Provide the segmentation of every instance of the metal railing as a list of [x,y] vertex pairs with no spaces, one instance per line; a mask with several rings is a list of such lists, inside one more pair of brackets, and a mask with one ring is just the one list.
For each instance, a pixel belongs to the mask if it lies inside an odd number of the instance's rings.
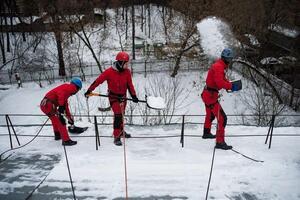
[[[31,143],[35,138],[40,137],[47,137],[39,135],[45,125],[49,119],[48,119],[38,126],[42,127],[33,135],[18,135],[13,127],[15,126],[9,116],[22,117],[40,117],[45,115],[20,114],[0,114],[0,118],[5,116],[6,121],[6,125],[9,133],[4,135],[9,135],[10,148],[3,152],[0,152],[0,163],[2,164],[7,161],[11,157],[13,153],[6,155],[7,153],[21,148]],[[199,135],[189,135],[185,134],[186,116],[192,117],[201,116],[203,117],[205,115],[175,115],[181,117],[181,125],[178,129],[180,129],[180,134],[176,134],[164,136],[160,135],[159,136],[135,137],[132,138],[175,138],[173,137],[180,138],[180,142],[181,148],[184,148],[185,137],[202,137]],[[295,137],[300,136],[300,134],[273,134],[274,125],[277,116],[273,115],[267,115],[271,117],[269,124],[269,128],[266,135],[257,135],[253,134],[241,135],[227,135],[224,137],[249,137],[266,136],[265,143],[266,145],[268,142],[268,147],[270,150],[273,136],[290,136]],[[95,137],[96,150],[98,150],[100,146],[100,137],[112,137],[110,136],[100,136],[98,128],[97,116],[95,114],[94,117],[95,135],[91,135],[77,136],[78,137]],[[63,146],[68,169],[72,192],[74,200],[76,198],[75,193],[75,189],[73,186],[73,182],[71,174],[70,166],[68,160],[67,152],[65,146]],[[216,146],[213,150],[213,154],[209,179],[206,194],[206,198],[207,200],[213,170],[213,166],[215,158],[215,154]],[[230,149],[235,153],[239,154],[245,158],[255,162],[264,162],[263,160],[259,160],[248,156],[235,149]],[[22,145],[20,143],[18,139],[19,136],[28,136],[33,137],[30,141]],[[28,197],[29,199],[37,188],[41,185],[51,172],[51,169],[35,188],[31,192]],[[19,145],[20,146],[14,147],[12,142],[13,138],[12,131]],[[300,115],[280,115],[283,116],[291,116],[300,117]],[[124,146],[124,157],[126,158],[125,144]],[[239,115],[228,115],[229,117],[234,116],[241,116]],[[84,115],[79,116],[82,117],[88,117],[90,116]],[[4,134],[0,134],[1,137]],[[134,116],[139,116],[138,114]],[[125,169],[126,172],[126,166]]]
[[[157,115],[153,114],[149,115],[140,115],[136,114],[128,115],[124,115],[127,126],[128,125],[135,126],[161,126],[182,125],[182,119],[185,118],[184,123],[188,125],[203,125],[204,121],[205,115],[186,115],[182,114],[178,115]],[[27,117],[28,119],[30,116],[30,120],[23,120],[23,123],[13,124],[16,127],[27,127],[42,126],[41,118],[46,116],[42,114],[0,114],[0,127],[6,127],[7,123],[5,119],[8,115],[12,120],[10,121],[14,122],[14,119]],[[256,121],[251,122],[245,120],[236,120],[241,117],[248,118],[250,121],[254,117],[265,117],[269,121],[260,127],[264,127],[269,126],[271,120],[274,115],[270,114],[265,115],[243,114],[244,115],[236,114],[226,114],[227,118],[227,126],[259,126]],[[276,121],[274,124],[275,127],[300,127],[300,115],[296,114],[284,114],[280,115],[276,115]],[[113,125],[113,121],[114,115],[87,115],[73,115],[76,121],[81,121],[85,118],[93,119],[95,116],[98,120],[97,125]],[[152,120],[155,119],[160,119],[163,117],[171,117],[171,120]],[[142,119],[147,117],[150,122],[145,124]],[[44,125],[47,126],[51,126],[50,122]],[[127,120],[130,118],[134,118],[137,120]],[[285,121],[281,120],[285,119]],[[27,122],[30,121],[30,123]]]
[[[62,78],[62,77],[58,75],[59,70],[58,66],[47,66],[39,68],[32,68],[28,67],[25,69],[22,68],[16,71],[6,70],[8,71],[0,71],[0,84],[14,84],[18,82],[15,78],[15,73],[18,73],[20,77],[22,82],[28,82],[49,81],[54,82],[55,80],[68,79],[75,76],[84,77],[98,76],[100,74],[100,70],[98,66],[94,63],[86,63],[81,66],[66,66],[66,76]],[[148,73],[163,72],[161,71],[172,72],[176,61],[170,60],[134,60],[130,62],[130,68],[133,75],[136,73],[144,73],[146,77]],[[193,60],[181,60],[181,66],[180,71],[198,70],[208,68],[207,64],[202,63],[205,61]],[[100,63],[103,71],[113,65],[113,61]]]

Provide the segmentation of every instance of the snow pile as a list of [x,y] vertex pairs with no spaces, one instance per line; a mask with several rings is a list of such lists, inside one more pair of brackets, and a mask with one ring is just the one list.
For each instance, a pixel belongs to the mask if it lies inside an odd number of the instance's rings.
[[299,32],[298,30],[292,29],[287,28],[277,24],[273,24],[268,27],[271,30],[275,31],[284,35],[288,37],[294,38],[298,37],[300,33]]
[[219,19],[215,17],[210,17],[203,20],[197,24],[199,34],[201,39],[200,44],[202,48],[203,46],[204,53],[210,58],[215,59],[219,57],[223,49],[226,48],[232,47],[239,46],[239,42],[234,38],[234,36],[231,31],[229,26],[226,23]]

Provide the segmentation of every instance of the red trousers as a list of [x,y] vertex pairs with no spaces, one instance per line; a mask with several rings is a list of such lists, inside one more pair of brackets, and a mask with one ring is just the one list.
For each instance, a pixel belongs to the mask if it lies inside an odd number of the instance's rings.
[[54,133],[59,133],[63,141],[67,141],[70,140],[66,126],[67,125],[62,124],[62,123],[57,115],[58,111],[57,112],[57,107],[50,101],[46,99],[41,100],[40,109],[50,118],[52,125]]
[[206,107],[206,115],[204,124],[204,128],[211,129],[212,122],[215,118],[216,116],[217,120],[217,125],[216,138],[216,142],[219,143],[224,142],[225,129],[227,122],[227,117],[220,104],[218,103],[220,102],[215,102],[217,103],[208,106],[207,104]]
[[127,101],[120,102],[114,99],[112,101],[110,98],[110,104],[114,114],[113,132],[114,138],[120,137],[124,129],[124,117],[126,106]]

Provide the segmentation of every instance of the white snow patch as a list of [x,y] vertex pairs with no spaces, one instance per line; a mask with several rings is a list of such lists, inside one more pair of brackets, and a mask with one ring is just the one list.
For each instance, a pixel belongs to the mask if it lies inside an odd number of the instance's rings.
[[273,24],[268,27],[269,29],[277,32],[289,37],[295,38],[299,35],[299,31],[298,31],[294,29],[290,29],[276,24]]

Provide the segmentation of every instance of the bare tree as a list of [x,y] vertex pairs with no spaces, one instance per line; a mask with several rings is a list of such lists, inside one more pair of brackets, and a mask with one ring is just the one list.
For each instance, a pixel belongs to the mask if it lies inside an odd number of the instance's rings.
[[[280,114],[284,110],[286,106],[284,104],[280,104],[277,99],[275,95],[266,90],[266,89],[262,84],[260,87],[252,86],[254,85],[249,85],[246,93],[242,94],[239,95],[244,105],[245,105],[249,114],[249,112],[253,115],[250,117],[242,116],[242,121],[244,121],[244,123],[249,123],[249,119],[251,124],[254,122],[255,125],[262,126],[267,126],[271,119],[271,116],[274,115],[276,116]],[[279,122],[277,121],[277,123],[281,123]]]
[[[114,19],[113,20],[113,21],[117,34],[119,40],[118,40],[122,51],[124,50],[125,46],[125,42],[127,39],[127,32],[128,26],[127,28],[128,24],[126,22],[125,26],[122,22],[120,24],[120,20],[121,22],[120,16],[116,15]],[[123,37],[125,33],[125,40],[123,40]],[[127,17],[127,13],[126,11],[126,15]],[[126,10],[127,12],[127,9]]]
[[131,14],[132,26],[132,59],[135,60],[135,10],[134,1],[132,1],[131,11],[132,15]]
[[[175,0],[171,2],[171,6],[175,11],[171,12],[171,11],[166,13],[161,11],[162,23],[163,21],[165,35],[168,46],[170,51],[168,57],[175,60],[175,65],[171,77],[175,77],[178,73],[180,66],[181,61],[185,53],[186,53],[194,47],[199,46],[199,37],[197,34],[197,29],[196,25],[199,19],[199,10],[194,9],[195,2],[190,0],[184,1],[177,1]],[[173,12],[177,12],[175,16]],[[176,41],[176,43],[173,42]]]
[[91,41],[91,38],[93,38],[93,36],[97,35],[104,40],[108,37],[108,29],[101,25],[95,24],[94,25],[92,19],[88,17],[84,18],[81,17],[81,15],[75,15],[77,16],[66,17],[65,20],[68,21],[68,25],[72,31],[76,34],[90,51],[101,73],[103,70],[98,55],[97,57],[97,52],[95,49],[95,43]]
[[[166,124],[170,124],[173,120],[173,116],[175,112],[180,110],[186,107],[189,103],[189,96],[191,91],[186,91],[186,89],[183,85],[182,79],[179,77],[174,78],[168,77],[167,78],[165,74],[159,75],[156,74],[148,78],[149,81],[144,89],[144,93],[150,96],[159,96],[164,98],[166,105],[166,109],[159,111],[155,111],[148,108],[144,105],[139,105],[138,110],[141,115],[145,116],[143,120],[143,124],[162,124],[162,123]],[[146,116],[154,112],[158,116],[154,117]],[[175,119],[178,120],[180,119]]]

